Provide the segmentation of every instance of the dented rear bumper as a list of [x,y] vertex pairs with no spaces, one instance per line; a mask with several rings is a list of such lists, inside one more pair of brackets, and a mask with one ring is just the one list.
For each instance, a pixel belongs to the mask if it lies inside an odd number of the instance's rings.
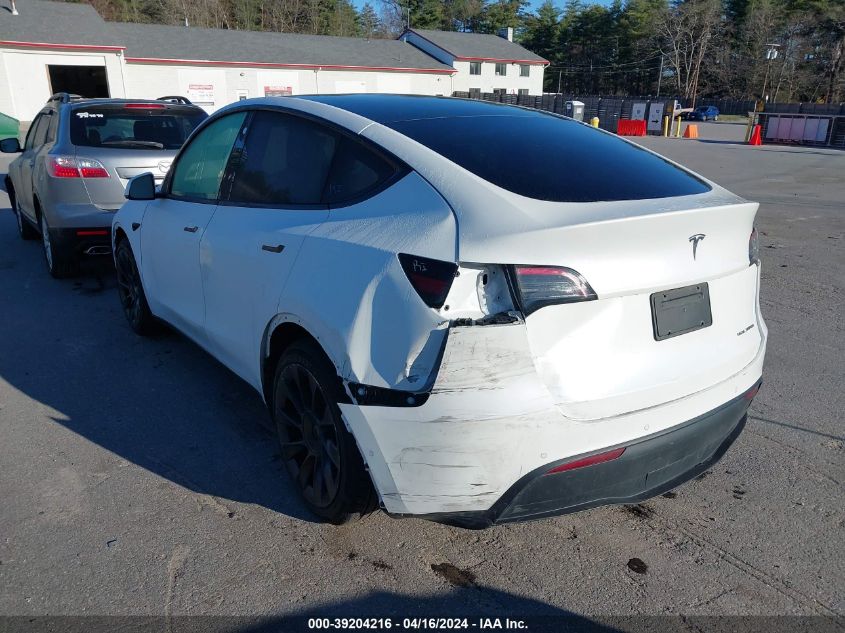
[[425,518],[472,529],[483,528],[494,524],[530,520],[576,512],[601,505],[638,502],[663,493],[701,474],[721,458],[743,430],[751,400],[759,387],[759,383],[747,392],[713,411],[669,430],[643,439],[624,447],[624,452],[614,459],[563,472],[550,472],[565,465],[591,457],[586,455],[547,464],[522,477],[488,511],[433,514]]
[[[416,515],[470,526],[533,518],[648,497],[685,480],[720,457],[740,431],[745,410],[732,409],[703,424],[698,423],[733,402],[738,402],[761,379],[765,339],[755,359],[739,372],[702,391],[657,406],[597,420],[579,420],[566,417],[540,377],[531,354],[524,322],[450,327],[437,376],[428,398],[419,406],[361,406],[350,402],[339,405],[360,447],[386,512],[396,515]],[[599,466],[539,478],[540,474],[559,464],[618,446],[630,447],[617,461],[599,465],[609,481],[584,488],[582,478],[598,472]],[[689,426],[707,437],[690,436],[689,451],[679,455],[669,452],[660,437],[687,437]]]

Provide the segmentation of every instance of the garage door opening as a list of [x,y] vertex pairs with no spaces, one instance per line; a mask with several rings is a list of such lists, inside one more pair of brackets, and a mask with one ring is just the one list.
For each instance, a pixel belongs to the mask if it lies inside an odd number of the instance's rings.
[[105,66],[73,66],[49,65],[48,69],[52,93],[66,92],[89,98],[110,97]]

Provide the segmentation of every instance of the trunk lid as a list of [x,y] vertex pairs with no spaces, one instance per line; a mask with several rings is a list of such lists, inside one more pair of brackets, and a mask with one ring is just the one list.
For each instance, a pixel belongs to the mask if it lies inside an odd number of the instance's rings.
[[[719,190],[705,195],[656,200],[578,204],[541,202],[522,198],[515,207],[500,199],[497,207],[507,220],[493,222],[479,216],[480,206],[455,208],[460,234],[459,245],[460,261],[539,266],[565,266],[580,273],[597,293],[598,300],[547,306],[527,316],[525,325],[536,370],[565,416],[589,422],[663,404],[706,389],[743,370],[760,352],[764,327],[757,317],[758,266],[749,265],[748,244],[758,206]],[[712,324],[675,337],[658,340],[654,330],[651,296],[655,293],[707,283]]]
[[141,173],[152,172],[158,185],[162,182],[178,150],[161,150],[89,147],[77,147],[75,157],[95,159],[103,164],[109,174],[109,178],[85,178],[83,181],[91,203],[103,209],[115,210],[121,206],[125,200],[123,194],[129,179]]

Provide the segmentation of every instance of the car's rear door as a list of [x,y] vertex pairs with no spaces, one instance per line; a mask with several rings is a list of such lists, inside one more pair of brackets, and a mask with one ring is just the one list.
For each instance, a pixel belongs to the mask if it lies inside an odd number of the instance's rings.
[[228,366],[249,382],[260,386],[258,365],[260,341],[264,327],[277,312],[279,297],[303,241],[309,233],[327,219],[328,207],[322,200],[322,193],[337,143],[337,135],[311,120],[277,111],[259,110],[253,113],[233,153],[229,177],[224,185],[219,207],[202,240],[201,253],[206,310],[206,329],[210,350]]
[[200,242],[217,206],[220,187],[232,148],[246,115],[242,112],[228,115],[214,121],[198,133],[180,155],[162,195],[148,204],[142,222],[141,245],[141,268],[149,303],[153,313],[171,323],[200,343],[204,344],[204,310],[199,248]]

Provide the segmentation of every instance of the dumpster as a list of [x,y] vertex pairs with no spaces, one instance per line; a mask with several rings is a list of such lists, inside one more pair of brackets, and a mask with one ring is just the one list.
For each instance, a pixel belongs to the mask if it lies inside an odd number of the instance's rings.
[[578,121],[583,121],[585,104],[580,101],[566,101],[563,114]]

